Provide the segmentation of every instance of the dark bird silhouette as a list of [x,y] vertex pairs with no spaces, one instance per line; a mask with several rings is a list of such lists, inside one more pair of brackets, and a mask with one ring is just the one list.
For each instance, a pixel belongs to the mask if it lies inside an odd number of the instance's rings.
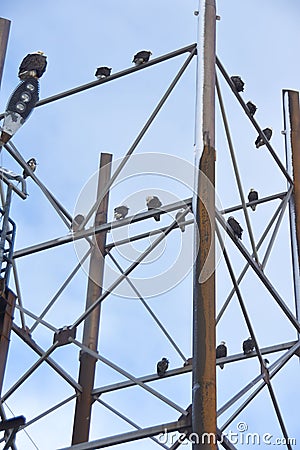
[[164,376],[167,370],[169,365],[169,360],[168,362],[167,358],[163,357],[162,360],[157,363],[157,373],[159,377]]
[[27,54],[22,61],[19,67],[18,77],[22,80],[26,80],[28,78],[32,77],[38,79],[43,75],[46,69],[47,63],[47,58],[43,52],[39,51],[29,54]]
[[123,206],[119,206],[114,209],[114,217],[116,220],[120,220],[125,218],[127,215],[129,211],[129,208],[125,205],[121,205]]
[[[248,201],[250,202],[258,200],[258,192],[256,191],[252,188],[251,188],[249,193],[248,196]],[[251,205],[252,210],[255,211],[256,209],[256,205]]]
[[242,80],[240,76],[232,76],[231,79],[237,91],[238,92],[242,92],[244,91],[244,87],[245,83]]
[[[146,199],[146,204],[149,211],[151,210],[160,208],[163,205],[157,196],[148,196]],[[154,218],[156,221],[160,221],[160,214],[158,214],[154,216]]]
[[145,63],[149,61],[151,55],[152,55],[151,51],[147,51],[143,50],[144,51],[140,51],[134,55],[133,60],[132,62],[136,65],[140,65]]
[[83,222],[85,218],[82,214],[77,214],[72,221],[72,223],[71,228],[74,232],[78,230],[80,226]]
[[[272,135],[272,128],[265,128],[265,129],[261,131],[263,132],[265,136],[268,141],[271,139]],[[265,145],[265,143],[261,136],[259,135],[255,141],[255,145],[257,149],[258,148],[261,146]]]
[[246,104],[247,107],[251,116],[255,116],[254,115],[257,109],[257,106],[250,101],[249,100]]
[[[27,163],[26,163],[33,173],[36,169],[37,165],[36,159],[34,158],[32,158],[28,160]],[[25,168],[23,172],[23,177],[24,179],[28,177],[28,173]]]
[[[217,345],[216,352],[216,357],[217,359],[222,358],[227,356],[227,350],[226,343],[223,341],[222,340],[218,346]],[[220,368],[222,369],[224,368],[224,364],[220,364]]]
[[177,212],[175,218],[181,231],[184,232],[185,232],[185,226],[184,224],[185,220],[185,216],[183,216],[180,218],[179,218],[181,214],[182,216],[183,211],[184,210],[181,210]]
[[103,66],[104,67],[99,67],[96,69],[95,76],[99,79],[105,78],[109,76],[110,76],[112,68],[107,67]]
[[243,342],[242,346],[244,355],[246,355],[252,353],[254,351],[255,347],[253,339],[250,336],[248,339]]
[[236,236],[240,239],[242,239],[242,234],[243,230],[240,225],[237,221],[233,216],[230,216],[228,219],[228,224],[232,230],[235,236]]

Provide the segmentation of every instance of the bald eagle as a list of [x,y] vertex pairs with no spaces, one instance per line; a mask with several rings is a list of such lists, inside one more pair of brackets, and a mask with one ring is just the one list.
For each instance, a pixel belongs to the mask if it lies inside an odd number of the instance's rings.
[[112,68],[106,67],[102,66],[104,67],[99,67],[96,69],[95,76],[99,79],[105,78],[109,76],[110,76]]
[[151,51],[147,51],[143,50],[144,51],[140,51],[134,55],[133,60],[132,62],[136,65],[140,65],[145,63],[149,61],[151,55],[152,55]]
[[25,80],[31,77],[38,79],[43,75],[46,69],[47,63],[47,58],[42,51],[39,51],[26,55],[22,61],[19,68],[18,76],[21,80]]
[[[28,160],[27,163],[26,163],[33,173],[36,170],[37,162],[35,158],[32,158]],[[28,177],[28,173],[25,168],[23,172],[23,177],[24,179]]]
[[163,357],[162,360],[157,363],[157,373],[159,377],[163,376],[166,372],[168,368],[169,364],[169,362],[167,358]]
[[[271,139],[272,133],[272,128],[265,128],[265,129],[261,131],[263,132],[265,136],[268,141]],[[255,144],[256,148],[260,148],[258,147],[265,145],[265,143],[261,136],[259,135],[255,141]]]
[[120,220],[125,218],[127,216],[129,209],[126,205],[121,205],[123,206],[119,206],[114,209],[114,217],[116,220]]
[[[146,199],[146,204],[149,211],[151,210],[160,208],[163,205],[157,196],[148,196]],[[160,214],[158,214],[154,216],[154,218],[156,221],[160,221]]]
[[249,100],[246,104],[247,107],[251,116],[255,116],[254,115],[257,109],[256,105],[254,104],[250,101]]
[[239,92],[243,92],[244,90],[244,83],[240,76],[232,76],[231,79],[238,93]]
[[[216,352],[216,357],[217,359],[222,358],[227,356],[227,350],[226,343],[223,341],[222,340],[218,346],[217,345]],[[222,369],[224,368],[224,364],[220,364],[220,368]]]
[[[251,202],[258,200],[258,192],[256,191],[252,188],[251,188],[249,193],[248,196],[248,201]],[[255,211],[256,209],[256,205],[251,205],[252,210]]]
[[243,342],[242,346],[244,355],[250,354],[251,353],[255,350],[255,347],[253,339],[250,336],[248,339]]
[[235,236],[236,236],[240,239],[242,239],[242,234],[243,230],[240,225],[233,216],[230,216],[228,219],[228,224],[232,230]]

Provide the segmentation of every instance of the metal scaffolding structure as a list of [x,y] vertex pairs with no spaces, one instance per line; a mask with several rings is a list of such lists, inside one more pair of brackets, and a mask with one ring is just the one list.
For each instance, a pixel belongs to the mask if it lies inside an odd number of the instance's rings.
[[[8,389],[1,392],[2,448],[17,450],[17,435],[66,405],[74,404],[73,436],[62,450],[78,450],[99,449],[150,438],[152,445],[172,450],[188,443],[195,450],[235,449],[240,447],[229,440],[226,433],[229,427],[262,391],[268,394],[286,449],[296,449],[296,444],[291,441],[286,421],[272,380],[292,359],[300,356],[300,296],[299,247],[300,225],[299,154],[300,113],[298,92],[283,90],[283,104],[286,165],[282,161],[252,114],[215,52],[215,30],[216,12],[214,0],[206,0],[198,12],[198,42],[153,59],[146,63],[71,89],[41,100],[35,106],[40,108],[56,101],[149,68],[183,55],[185,61],[115,171],[111,172],[112,155],[101,153],[98,189],[95,200],[77,230],[72,229],[73,216],[28,167],[22,153],[11,140],[4,145],[2,151],[8,153],[42,192],[46,200],[67,228],[66,234],[27,247],[14,249],[14,238],[17,226],[10,216],[11,196],[16,194],[23,200],[27,199],[26,186],[22,190],[2,173],[1,178],[2,207],[0,211],[0,272],[3,283],[0,290],[0,366],[1,388],[5,371],[10,331],[38,358]],[[110,190],[188,67],[197,59],[197,81],[195,182],[193,196],[118,220],[107,221]],[[145,260],[182,225],[194,229],[194,250],[192,336],[193,348],[187,356],[168,328],[132,278],[133,271],[142,267]],[[103,354],[99,340],[100,320],[105,320],[103,304],[123,282],[127,283],[137,299],[181,360],[183,365],[167,370],[163,378],[155,373],[138,375]],[[250,123],[262,139],[272,161],[286,185],[286,190],[247,203],[222,91],[221,80],[236,99]],[[40,313],[27,308],[22,299],[22,289],[18,274],[18,264],[23,258],[79,242],[86,242],[88,249]],[[16,395],[42,366],[48,366],[68,388],[70,394],[34,417],[27,417],[5,429],[5,405],[11,396]],[[265,290],[296,337],[286,342],[274,342],[267,347],[261,346],[255,327],[255,322],[247,304],[243,281],[250,271]],[[221,209],[216,205],[215,188],[218,183],[215,170],[217,148],[215,136],[215,105],[220,113],[240,199],[238,204]],[[254,343],[254,350],[249,354],[230,354],[216,360],[216,329],[236,299],[248,333]],[[294,308],[289,299],[281,295],[266,269],[285,216],[289,218],[290,228],[291,260],[294,284]],[[122,393],[130,388],[138,390],[139,398],[150,396],[173,413],[173,419],[145,425],[147,419],[141,421],[141,425],[106,400],[107,393]],[[90,261],[85,309],[72,322],[58,328],[47,316],[86,261]],[[249,375],[248,381],[221,405],[216,406],[220,380],[216,379],[216,368],[246,361],[257,361],[256,376]],[[101,406],[126,425],[125,430],[110,436],[99,433],[92,419],[93,410]],[[216,247],[220,248],[231,285],[227,298],[218,301],[220,308],[216,312]],[[185,404],[159,388],[169,380],[176,380],[184,375],[193,386]],[[257,209],[276,204],[274,212],[257,240],[250,210],[255,205]],[[146,242],[146,248],[125,268],[117,250],[133,242]],[[237,238],[226,219],[234,212],[243,213],[248,243]],[[76,358],[77,377],[54,357],[62,347],[72,348]],[[149,227],[145,232],[131,233],[135,225],[157,217],[168,217],[168,226]],[[95,374],[98,366],[109,369],[114,375],[109,384],[97,385]],[[38,332],[42,328],[53,335],[52,344],[45,348]],[[103,281],[108,260],[118,274],[114,280]],[[114,239],[113,232],[119,229],[129,230],[126,238]],[[238,254],[244,266],[241,271],[235,267],[232,252]],[[175,442],[162,441],[163,437],[176,436]],[[270,365],[265,357],[270,355],[276,358]],[[16,292],[10,291],[12,277]]]

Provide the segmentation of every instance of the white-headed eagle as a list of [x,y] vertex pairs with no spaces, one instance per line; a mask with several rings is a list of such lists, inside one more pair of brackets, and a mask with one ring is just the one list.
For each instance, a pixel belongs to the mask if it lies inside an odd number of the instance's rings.
[[[37,162],[35,158],[32,158],[28,160],[27,163],[26,163],[33,173],[35,171],[37,166]],[[28,177],[28,173],[25,168],[23,172],[23,177],[24,179]]]
[[22,61],[19,68],[18,76],[21,80],[25,80],[31,77],[38,79],[43,75],[46,69],[47,63],[47,58],[42,51],[39,51],[26,55]]

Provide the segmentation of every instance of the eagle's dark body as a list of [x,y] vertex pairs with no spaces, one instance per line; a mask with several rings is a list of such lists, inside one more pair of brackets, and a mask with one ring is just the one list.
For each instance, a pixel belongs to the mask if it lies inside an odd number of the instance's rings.
[[[253,189],[250,189],[250,191],[248,195],[248,201],[251,202],[258,200],[258,192]],[[252,210],[255,211],[256,209],[256,205],[251,205]]]
[[114,217],[116,220],[120,220],[125,218],[127,216],[129,209],[127,206],[123,205],[121,206],[119,206],[114,209]]
[[242,239],[242,234],[243,230],[240,225],[237,221],[238,220],[234,219],[231,215],[231,217],[229,217],[228,221],[227,221],[229,225],[234,233],[234,235],[238,237],[240,239]]
[[168,362],[167,358],[163,357],[162,360],[157,363],[157,373],[159,377],[163,376],[166,372],[168,368],[169,364],[169,360]]
[[246,355],[252,353],[254,351],[255,347],[253,339],[251,337],[249,338],[243,342],[242,346],[244,355]]
[[[163,205],[157,196],[150,196],[146,198],[146,204],[149,211],[151,210],[160,208]],[[154,218],[156,221],[160,221],[160,215],[158,214],[154,216]]]
[[144,50],[139,52],[134,55],[133,60],[132,62],[136,65],[140,65],[145,63],[149,61],[150,57],[153,54],[149,51],[146,51]]
[[[266,129],[262,130],[265,136],[268,141],[271,139],[272,135],[272,129],[270,128],[264,128]],[[259,135],[255,141],[255,144],[256,148],[260,148],[258,147],[265,145],[265,143],[261,136]]]
[[20,65],[18,75],[21,80],[25,80],[30,77],[33,77],[38,79],[43,75],[46,70],[47,63],[47,59],[45,55],[41,52],[37,52],[35,53],[27,54],[22,61]]
[[244,83],[240,76],[232,76],[231,79],[238,93],[239,92],[243,92],[244,90]]
[[[216,357],[217,359],[222,358],[227,356],[227,348],[225,342],[222,341],[217,347],[216,350]],[[220,368],[222,369],[224,368],[224,364],[220,364]]]

